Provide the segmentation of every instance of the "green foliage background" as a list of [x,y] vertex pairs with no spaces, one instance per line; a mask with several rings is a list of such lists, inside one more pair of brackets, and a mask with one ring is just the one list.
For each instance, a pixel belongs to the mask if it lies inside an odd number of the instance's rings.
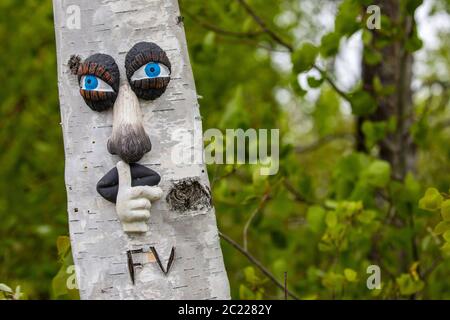
[[[334,1],[309,1],[307,8],[292,0],[247,0],[272,30],[295,50],[292,55],[259,27],[237,1],[182,0],[181,4],[191,59],[200,100],[204,129],[211,128],[279,128],[281,136],[280,171],[276,176],[260,177],[257,166],[211,165],[209,170],[220,231],[242,244],[244,226],[253,215],[247,236],[248,250],[281,281],[287,271],[289,289],[302,299],[430,298],[450,299],[450,262],[448,258],[450,235],[449,195],[450,177],[449,83],[450,51],[448,34],[441,34],[439,48],[425,52],[427,73],[420,81],[422,94],[415,95],[412,134],[417,145],[417,169],[401,181],[392,179],[390,164],[377,158],[377,144],[395,124],[366,122],[363,127],[368,153],[356,152],[351,139],[355,129],[355,115],[370,113],[376,109],[376,103],[362,90],[353,93],[350,115],[347,104],[325,78],[334,79],[333,63],[341,38],[346,38],[365,28],[358,17],[362,5],[371,1],[345,0],[338,11],[334,31],[317,40],[321,6]],[[67,238],[57,238],[67,234],[66,200],[64,180],[64,156],[58,102],[55,49],[51,1],[33,0],[1,0],[0,5],[0,202],[0,282],[14,288],[19,284],[24,298],[76,298],[76,293],[61,289],[64,278],[61,267],[71,264]],[[242,255],[226,242],[221,242],[234,298],[282,298],[284,294]],[[382,290],[368,290],[366,267],[372,264],[380,265],[382,272]],[[297,76],[310,69],[319,58],[326,69],[321,76],[308,78],[308,86],[299,87]],[[422,1],[404,0],[406,10],[403,14],[411,14]],[[434,1],[436,13],[448,11],[449,1]],[[420,38],[408,41],[412,51],[420,49]],[[376,53],[363,58],[372,63],[382,63]],[[307,97],[313,88],[319,94],[315,100]],[[276,62],[288,57],[283,66]],[[364,30],[363,41],[370,36]]]

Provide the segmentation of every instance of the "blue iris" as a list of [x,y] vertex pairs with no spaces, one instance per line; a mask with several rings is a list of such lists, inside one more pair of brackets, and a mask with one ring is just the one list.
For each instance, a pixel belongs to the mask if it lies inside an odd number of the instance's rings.
[[161,68],[158,63],[151,62],[146,65],[145,70],[146,75],[150,78],[154,78],[159,76],[161,72]]
[[92,75],[87,75],[84,80],[84,86],[85,90],[95,90],[98,86],[98,81],[97,77],[96,77]]

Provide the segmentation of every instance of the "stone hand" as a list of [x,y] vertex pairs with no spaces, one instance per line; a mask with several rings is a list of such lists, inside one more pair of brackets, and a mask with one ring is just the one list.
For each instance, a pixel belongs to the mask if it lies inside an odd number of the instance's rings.
[[129,164],[122,161],[119,161],[116,166],[118,171],[119,185],[116,204],[116,211],[122,224],[124,231],[128,233],[143,233],[148,231],[147,221],[150,217],[151,202],[160,199],[163,193],[162,189],[156,186],[141,186],[131,187],[131,173]]

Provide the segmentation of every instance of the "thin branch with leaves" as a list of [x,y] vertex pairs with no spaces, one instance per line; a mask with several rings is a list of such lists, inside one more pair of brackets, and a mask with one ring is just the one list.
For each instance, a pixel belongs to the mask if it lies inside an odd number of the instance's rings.
[[225,234],[219,231],[220,237],[241,253],[266,276],[279,288],[286,291],[290,297],[296,300],[300,300],[296,294],[291,291],[287,289],[285,285],[276,279],[276,278],[265,266],[246,250],[235,241],[231,238]]

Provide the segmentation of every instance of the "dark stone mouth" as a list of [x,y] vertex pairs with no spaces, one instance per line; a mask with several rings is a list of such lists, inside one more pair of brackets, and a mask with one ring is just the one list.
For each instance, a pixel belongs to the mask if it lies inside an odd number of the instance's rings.
[[[130,166],[132,181],[131,183],[132,187],[139,186],[153,186],[158,185],[161,179],[160,175],[156,172],[146,167],[136,163],[132,163]],[[118,172],[116,167],[114,167],[98,181],[97,186],[97,191],[102,197],[111,202],[116,203],[117,196],[118,192]]]

